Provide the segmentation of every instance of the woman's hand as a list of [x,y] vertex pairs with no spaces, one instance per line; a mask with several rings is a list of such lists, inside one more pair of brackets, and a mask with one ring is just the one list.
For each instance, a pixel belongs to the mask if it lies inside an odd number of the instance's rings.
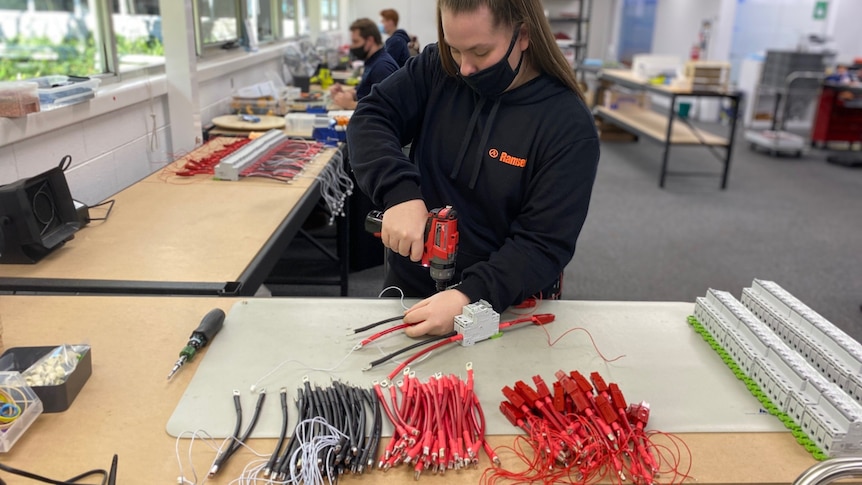
[[452,331],[454,327],[454,317],[462,313],[464,306],[470,303],[468,297],[457,289],[450,289],[438,293],[417,303],[406,311],[403,322],[414,325],[405,329],[405,334],[411,337],[418,337],[424,335],[441,335]]
[[424,247],[425,230],[428,217],[428,210],[423,200],[415,199],[392,206],[384,212],[381,234],[381,240],[384,246],[401,255],[407,257],[416,262],[421,260]]

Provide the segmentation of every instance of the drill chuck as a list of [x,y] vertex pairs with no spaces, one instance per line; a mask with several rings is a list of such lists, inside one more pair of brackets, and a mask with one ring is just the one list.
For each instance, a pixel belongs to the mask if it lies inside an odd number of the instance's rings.
[[429,269],[431,278],[436,282],[438,292],[445,288],[447,283],[453,279],[455,268],[455,264],[449,264],[443,265],[431,263]]

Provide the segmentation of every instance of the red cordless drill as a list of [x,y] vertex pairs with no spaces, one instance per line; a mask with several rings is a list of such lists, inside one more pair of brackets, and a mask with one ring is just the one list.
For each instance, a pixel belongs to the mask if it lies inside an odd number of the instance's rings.
[[[434,209],[429,212],[426,226],[423,252],[421,262],[422,266],[430,268],[430,276],[435,281],[437,291],[443,291],[454,275],[459,235],[457,228],[457,212],[450,206]],[[370,211],[366,217],[365,226],[367,231],[379,237],[382,230],[383,211]]]

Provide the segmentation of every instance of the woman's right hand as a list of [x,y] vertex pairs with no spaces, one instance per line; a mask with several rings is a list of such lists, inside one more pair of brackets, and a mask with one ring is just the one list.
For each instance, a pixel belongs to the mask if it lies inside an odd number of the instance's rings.
[[415,199],[392,206],[384,212],[381,234],[381,240],[385,246],[403,256],[408,257],[415,262],[420,261],[423,253],[426,223],[428,218],[428,210],[423,200]]

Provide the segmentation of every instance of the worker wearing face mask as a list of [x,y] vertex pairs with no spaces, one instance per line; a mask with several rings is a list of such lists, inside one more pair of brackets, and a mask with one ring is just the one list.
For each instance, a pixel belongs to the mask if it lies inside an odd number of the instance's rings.
[[355,21],[350,25],[351,37],[351,44],[350,53],[355,59],[364,61],[364,69],[361,81],[355,90],[337,83],[329,88],[332,102],[340,108],[350,110],[355,109],[358,101],[369,94],[372,87],[386,78],[398,69],[397,63],[384,49],[380,32],[377,25],[369,19],[363,18]]
[[[399,286],[408,296],[424,298],[404,314],[407,335],[443,334],[453,330],[453,320],[467,304],[483,298],[499,312],[532,296],[558,297],[561,272],[570,261],[587,214],[599,156],[599,143],[592,115],[583,100],[573,72],[555,41],[540,0],[437,0],[438,45],[430,45],[362,99],[348,126],[349,160],[359,186],[383,212],[381,240],[390,250],[385,285]],[[428,269],[420,266],[429,209],[451,206],[457,211],[459,239],[453,287],[437,293]],[[408,157],[400,147],[413,142]]]

